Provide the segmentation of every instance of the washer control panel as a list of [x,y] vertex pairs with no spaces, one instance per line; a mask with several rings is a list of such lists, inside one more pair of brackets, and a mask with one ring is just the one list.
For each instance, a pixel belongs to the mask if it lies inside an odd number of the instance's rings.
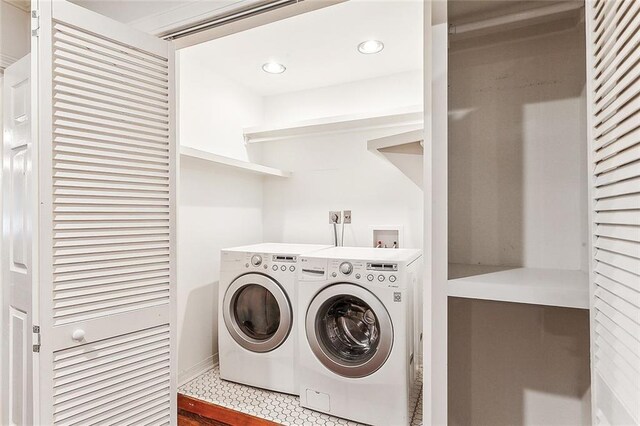
[[386,287],[398,287],[398,263],[376,263],[342,259],[329,259],[327,267],[327,275],[330,279],[343,280],[360,283],[364,285],[374,285]]
[[252,271],[267,271],[291,273],[295,273],[297,269],[297,264],[298,256],[294,255],[286,255],[263,253],[247,253],[244,265],[245,269]]

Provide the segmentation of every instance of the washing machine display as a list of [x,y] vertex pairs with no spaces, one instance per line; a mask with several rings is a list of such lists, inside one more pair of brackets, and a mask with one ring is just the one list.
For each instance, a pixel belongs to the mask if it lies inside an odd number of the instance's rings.
[[306,335],[313,353],[324,366],[339,375],[355,378],[368,376],[380,368],[386,361],[391,351],[393,343],[393,327],[389,314],[377,297],[367,290],[357,285],[345,283],[339,283],[324,289],[314,298],[309,307],[306,318]]
[[274,350],[285,341],[291,330],[293,313],[290,302],[283,288],[273,279],[265,275],[254,273],[250,273],[241,276],[234,280],[227,290],[224,297],[224,321],[231,336],[241,347],[254,352],[266,352]]

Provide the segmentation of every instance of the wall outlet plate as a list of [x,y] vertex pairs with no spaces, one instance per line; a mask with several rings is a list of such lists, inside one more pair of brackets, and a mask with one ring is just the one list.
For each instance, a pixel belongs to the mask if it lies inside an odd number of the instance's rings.
[[345,224],[351,224],[351,210],[344,210],[343,213],[343,219]]
[[332,224],[334,223],[339,224],[341,223],[342,213],[341,211],[329,211],[329,223]]

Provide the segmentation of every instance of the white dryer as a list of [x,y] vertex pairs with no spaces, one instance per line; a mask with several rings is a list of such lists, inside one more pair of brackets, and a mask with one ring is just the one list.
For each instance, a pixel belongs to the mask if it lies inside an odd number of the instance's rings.
[[331,247],[326,245],[282,244],[266,243],[223,250],[221,254],[221,271],[219,285],[218,335],[220,374],[223,379],[262,388],[293,394],[298,394],[297,377],[297,338],[295,312],[297,299],[296,284],[299,255]]
[[417,361],[414,355],[419,332],[414,321],[414,294],[419,287],[422,274],[422,256],[420,250],[400,249],[378,249],[337,247],[301,257],[298,288],[298,315],[300,343],[299,366],[300,398],[302,406],[359,422],[376,425],[405,425],[410,423],[413,408],[412,404]]

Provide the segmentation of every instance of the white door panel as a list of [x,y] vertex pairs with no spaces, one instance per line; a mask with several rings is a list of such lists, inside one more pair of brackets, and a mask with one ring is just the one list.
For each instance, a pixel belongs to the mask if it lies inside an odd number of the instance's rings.
[[592,197],[592,284],[591,321],[593,417],[597,424],[640,425],[640,247],[638,243],[640,232],[640,190],[638,183],[640,176],[640,106],[638,99],[640,88],[636,80],[640,72],[640,27],[639,2],[632,0],[588,0],[586,4],[590,122],[591,193]]
[[42,327],[38,374],[38,420],[40,424],[176,424],[175,380],[173,375],[175,335],[173,323],[175,276],[175,148],[173,98],[173,49],[169,43],[63,1],[39,2],[39,33],[37,40],[39,139],[39,303],[37,323]]
[[31,118],[30,99],[30,57],[26,56],[5,70],[3,93],[3,122],[4,126],[3,149],[2,193],[3,216],[2,241],[3,325],[3,349],[2,359],[3,395],[2,424],[29,424],[32,420],[32,257],[32,234],[31,229],[33,204],[31,166],[33,147],[30,135]]

